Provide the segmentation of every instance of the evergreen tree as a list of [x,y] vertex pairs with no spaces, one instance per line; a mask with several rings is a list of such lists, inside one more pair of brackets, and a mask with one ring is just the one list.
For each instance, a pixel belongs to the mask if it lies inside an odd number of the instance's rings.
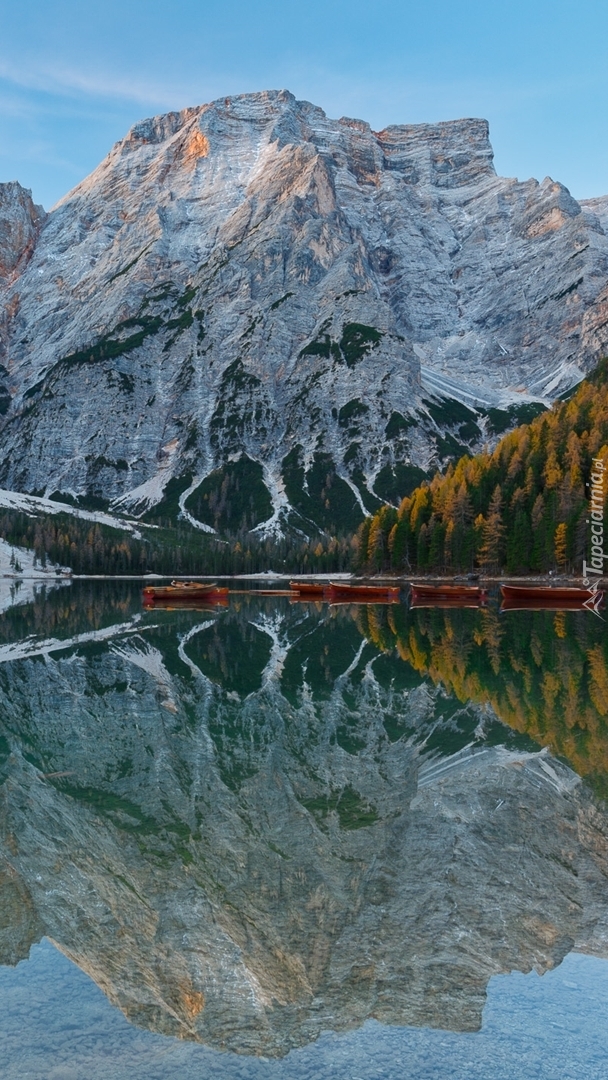
[[499,570],[503,565],[505,553],[505,526],[502,519],[502,494],[500,486],[496,485],[490,503],[487,518],[483,519],[480,527],[482,540],[478,555],[478,561],[480,566],[488,570]]

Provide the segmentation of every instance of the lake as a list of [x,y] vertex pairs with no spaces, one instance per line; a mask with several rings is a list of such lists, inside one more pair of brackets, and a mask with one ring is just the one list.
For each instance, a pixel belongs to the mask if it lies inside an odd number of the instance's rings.
[[409,609],[407,605],[302,604],[239,585],[225,607],[144,610],[137,582],[75,581],[27,595],[13,590],[0,617],[0,1029],[4,1077],[60,1080],[128,1078],[440,1078],[604,1078],[608,1068],[608,640],[605,623],[590,612],[500,612],[495,598],[482,610]]

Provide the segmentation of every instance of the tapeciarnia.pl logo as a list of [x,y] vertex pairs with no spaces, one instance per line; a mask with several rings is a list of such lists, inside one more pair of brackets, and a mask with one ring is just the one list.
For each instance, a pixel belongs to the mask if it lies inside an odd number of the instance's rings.
[[589,564],[583,559],[583,585],[589,589],[592,594],[582,605],[600,617],[599,608],[602,598],[602,594],[599,590],[600,582],[604,572],[604,562],[608,557],[603,548],[604,532],[604,485],[605,467],[602,459],[593,458],[592,463],[593,467],[590,478],[590,498],[589,517],[586,522],[591,525],[591,560]]

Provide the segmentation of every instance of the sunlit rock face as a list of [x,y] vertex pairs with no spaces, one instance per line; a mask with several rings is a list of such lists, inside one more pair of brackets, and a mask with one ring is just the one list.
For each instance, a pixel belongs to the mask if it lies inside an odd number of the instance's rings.
[[[485,120],[462,120],[434,125],[402,125],[374,133],[362,120],[330,120],[322,110],[283,91],[238,96],[138,123],[88,178],[64,198],[46,218],[30,260],[22,260],[38,233],[39,220],[23,194],[10,196],[21,226],[0,226],[0,265],[12,268],[0,281],[5,323],[1,357],[11,402],[0,432],[0,484],[22,490],[95,495],[139,510],[159,499],[169,479],[180,479],[182,493],[242,454],[256,464],[271,499],[273,524],[281,527],[293,511],[311,469],[331,463],[345,487],[341,526],[355,525],[373,494],[395,500],[413,478],[395,467],[408,462],[424,469],[462,447],[479,446],[493,436],[486,410],[554,397],[581,378],[607,348],[608,248],[602,200],[579,205],[559,182],[497,178]],[[427,407],[439,394],[459,399],[457,411]],[[193,497],[187,511],[203,513]]]
[[327,1029],[344,1030],[372,1017],[389,1024],[417,1024],[463,1030],[479,1029],[487,979],[498,972],[551,968],[573,947],[606,955],[607,818],[568,768],[546,755],[519,748],[489,710],[463,706],[420,678],[396,656],[383,656],[361,636],[348,612],[335,617],[258,605],[221,616],[123,622],[114,635],[82,645],[68,640],[60,653],[26,657],[0,666],[2,866],[1,962],[14,964],[43,932],[88,972],[132,1022],[144,1027],[240,1052],[281,1056]]

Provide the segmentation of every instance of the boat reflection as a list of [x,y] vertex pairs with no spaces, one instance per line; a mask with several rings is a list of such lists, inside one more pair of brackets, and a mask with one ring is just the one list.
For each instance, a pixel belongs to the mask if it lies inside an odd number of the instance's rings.
[[501,611],[514,610],[575,610],[592,609],[597,613],[604,604],[604,592],[600,590],[595,590],[583,588],[554,586],[543,587],[500,585],[502,598]]
[[143,608],[150,609],[170,611],[184,610],[195,611],[205,611],[212,612],[215,608],[228,607],[230,602],[228,595],[219,595],[213,598],[205,599],[193,597],[180,597],[178,601],[173,598],[143,597]]

